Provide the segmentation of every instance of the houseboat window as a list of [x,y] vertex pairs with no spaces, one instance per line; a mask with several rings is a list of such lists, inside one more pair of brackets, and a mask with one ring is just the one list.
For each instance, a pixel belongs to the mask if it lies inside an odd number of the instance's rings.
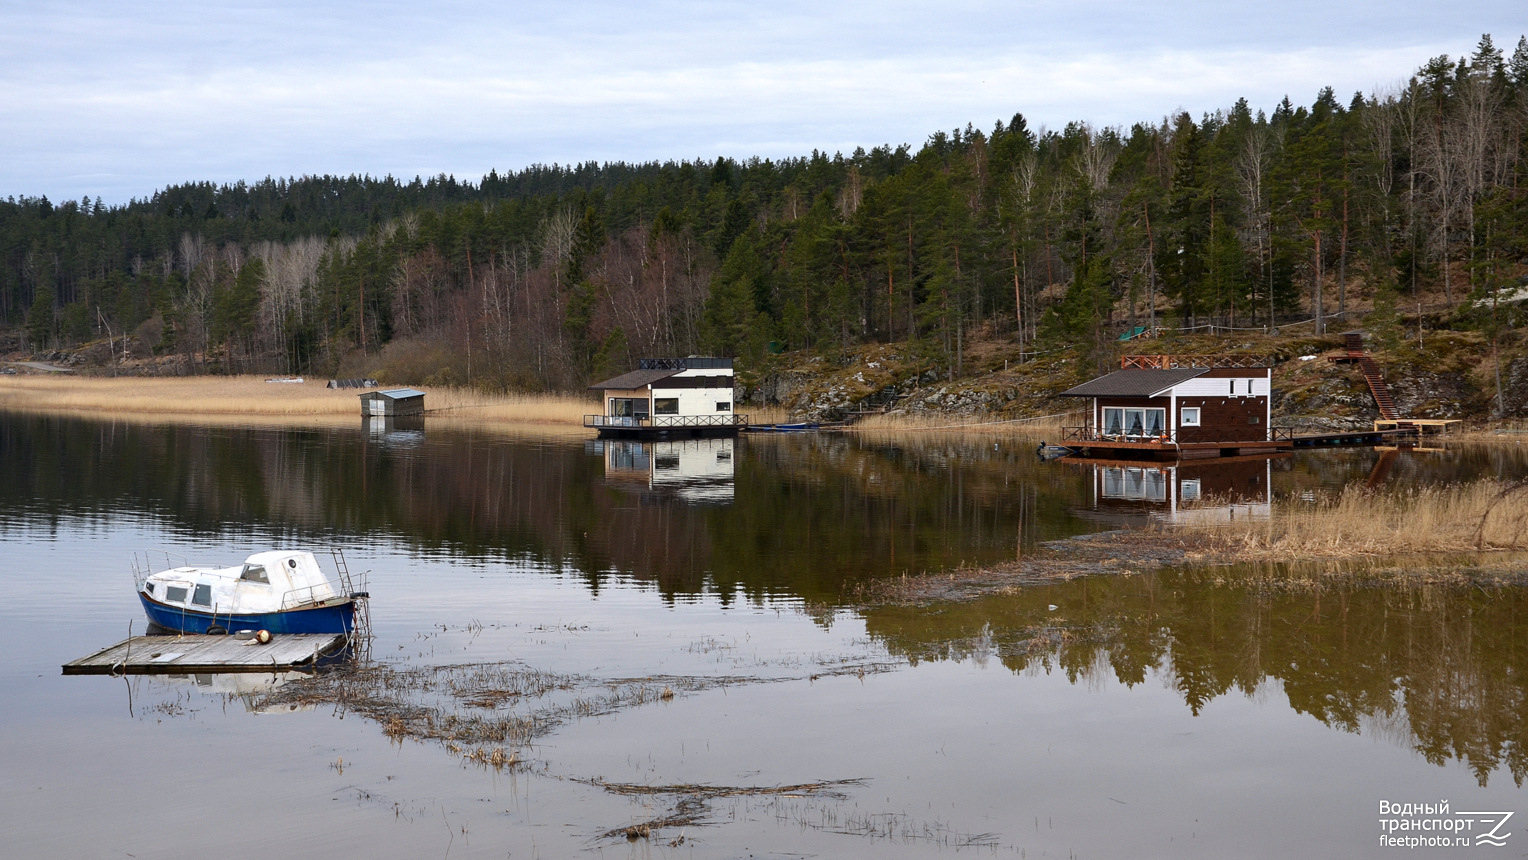
[[716,402],[716,412],[731,412],[731,402]]
[[678,398],[655,398],[653,401],[653,410],[655,414],[664,415],[674,415],[678,414]]
[[1229,392],[1231,395],[1235,395],[1235,390],[1236,384],[1234,379],[1229,381]]
[[1181,420],[1180,422],[1182,426],[1200,426],[1200,407],[1183,407],[1181,411]]
[[166,601],[171,602],[184,602],[188,596],[189,590],[187,586],[181,586],[171,585],[166,588],[165,597]]
[[268,576],[263,565],[249,564],[245,564],[240,577],[241,580],[269,584]]
[[609,398],[608,417],[634,417],[640,419],[645,418],[648,412],[648,403],[646,399],[636,398]]
[[1201,479],[1186,479],[1181,482],[1180,494],[1183,502],[1191,502],[1199,500],[1201,493]]
[[1149,409],[1108,407],[1103,410],[1104,414],[1105,435],[1158,436],[1163,435],[1165,423],[1165,409],[1155,408]]
[[194,590],[191,603],[195,605],[211,606],[210,584],[196,584]]
[[1103,410],[1105,433],[1108,435],[1115,436],[1123,434],[1123,410],[1116,408],[1106,408]]
[[670,455],[659,455],[654,458],[654,471],[678,471],[680,467],[680,457],[676,454]]

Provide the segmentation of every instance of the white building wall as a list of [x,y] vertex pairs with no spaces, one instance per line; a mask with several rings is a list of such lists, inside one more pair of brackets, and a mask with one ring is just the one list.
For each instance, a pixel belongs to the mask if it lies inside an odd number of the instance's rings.
[[[1222,397],[1269,396],[1271,389],[1270,379],[1264,376],[1258,377],[1209,378],[1201,377],[1187,380],[1173,387],[1172,394],[1178,397]],[[1233,395],[1232,390],[1233,381],[1235,383]]]
[[[655,405],[654,414],[656,415],[656,401],[665,398],[678,398],[678,415],[687,416],[730,414],[733,406],[733,389],[729,386],[713,388],[660,388],[658,382],[652,389],[652,395]],[[720,410],[716,409],[719,402],[727,404],[727,408]]]

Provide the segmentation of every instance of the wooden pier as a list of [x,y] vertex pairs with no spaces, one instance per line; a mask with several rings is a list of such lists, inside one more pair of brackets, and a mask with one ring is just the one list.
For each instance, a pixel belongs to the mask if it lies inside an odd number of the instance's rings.
[[1406,427],[1363,431],[1335,432],[1292,436],[1294,448],[1383,445],[1406,445],[1419,439],[1417,429]]
[[342,634],[278,634],[266,645],[229,635],[173,635],[135,636],[90,655],[64,664],[61,674],[170,674],[286,671],[314,667],[324,658],[342,652],[347,638]]

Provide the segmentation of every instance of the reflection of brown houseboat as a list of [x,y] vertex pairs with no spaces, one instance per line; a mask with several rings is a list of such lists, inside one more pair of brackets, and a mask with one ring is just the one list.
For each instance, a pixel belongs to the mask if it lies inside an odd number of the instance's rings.
[[1174,465],[1153,465],[1134,460],[1085,460],[1069,458],[1065,461],[1093,470],[1093,511],[1104,519],[1125,521],[1148,518],[1178,522],[1190,519],[1220,521],[1267,518],[1271,510],[1271,477],[1273,460],[1291,456],[1285,454],[1272,456],[1245,456]]
[[1271,427],[1271,368],[1266,360],[1247,357],[1205,356],[1131,356],[1124,358],[1122,369],[1063,392],[1062,396],[1089,398],[1088,424],[1064,429],[1063,443],[1082,456],[1139,459],[1187,459],[1276,453],[1294,445],[1288,429]]

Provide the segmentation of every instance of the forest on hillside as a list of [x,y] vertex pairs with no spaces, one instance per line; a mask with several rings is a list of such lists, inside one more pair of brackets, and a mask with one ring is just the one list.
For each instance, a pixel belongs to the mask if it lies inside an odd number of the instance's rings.
[[325,176],[169,187],[124,205],[14,197],[0,201],[0,320],[34,352],[104,342],[114,359],[179,355],[185,368],[203,372],[382,373],[392,381],[539,390],[574,389],[650,355],[715,353],[758,367],[773,352],[902,340],[942,373],[960,374],[964,344],[974,336],[1010,338],[1028,349],[1104,345],[1132,326],[1251,328],[1365,313],[1378,328],[1424,306],[1445,324],[1487,327],[1495,338],[1517,338],[1513,299],[1528,260],[1528,152],[1528,38],[1508,56],[1486,35],[1468,57],[1436,56],[1392,89],[1340,98],[1327,87],[1307,106],[1285,99],[1268,114],[1242,101],[1194,119],[1188,112],[1123,128],[1032,129],[1021,114],[992,127],[936,132],[915,151],[906,145],[798,158],[536,166],[478,181]]

